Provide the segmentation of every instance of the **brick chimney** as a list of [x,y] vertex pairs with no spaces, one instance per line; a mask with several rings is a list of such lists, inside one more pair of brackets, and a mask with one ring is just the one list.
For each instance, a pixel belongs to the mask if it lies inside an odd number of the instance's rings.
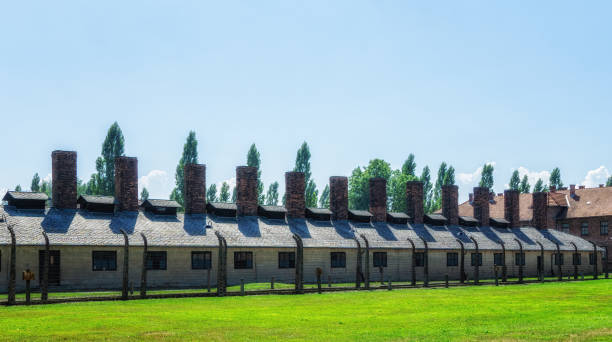
[[77,203],[77,153],[73,151],[59,151],[57,150],[52,152],[52,195],[53,207],[60,209],[76,209]]
[[474,187],[474,199],[473,203],[474,217],[479,221],[481,226],[489,226],[489,198],[490,190],[485,187]]
[[202,164],[188,164],[184,166],[184,200],[185,214],[206,214],[206,166]]
[[599,188],[603,188],[604,186],[604,184],[599,184]]
[[473,193],[469,193],[469,203],[473,203],[474,197]]
[[575,197],[575,195],[576,185],[574,184],[570,184],[570,196],[571,198]]
[[305,218],[305,174],[302,172],[285,172],[285,182],[286,188],[285,192],[286,196],[285,206],[287,211],[287,218]]
[[448,225],[458,225],[458,186],[454,185],[443,185],[441,189],[442,201],[442,213],[448,220]]
[[585,189],[585,186],[584,185],[580,185],[579,188],[580,189]]
[[532,194],[533,198],[533,224],[535,228],[540,229],[548,229],[548,193],[544,192],[536,192]]
[[257,215],[258,200],[257,187],[258,186],[257,171],[258,171],[256,167],[242,166],[236,167],[237,207],[237,216],[253,216]]
[[408,181],[406,185],[407,214],[411,217],[412,223],[417,224],[422,224],[423,222],[424,211],[423,202],[423,182],[419,181]]
[[504,190],[504,216],[506,220],[510,223],[509,228],[516,228],[520,227],[520,215],[519,211],[520,207],[519,202],[520,198],[520,194],[518,190]]
[[556,192],[556,186],[552,185],[549,186],[549,191],[552,192]]
[[138,190],[138,163],[137,158],[121,156],[115,158],[115,199],[117,203],[117,209],[121,211],[139,211]]
[[331,176],[330,179],[330,209],[332,212],[332,220],[348,220],[348,178],[341,176]]
[[369,178],[369,210],[372,215],[372,222],[385,222],[387,213],[387,193],[386,189],[387,181],[383,178],[378,177],[374,178]]

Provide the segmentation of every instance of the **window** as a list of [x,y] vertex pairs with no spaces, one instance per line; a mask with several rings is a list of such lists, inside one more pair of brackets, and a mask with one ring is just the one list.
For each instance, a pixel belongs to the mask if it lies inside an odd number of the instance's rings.
[[167,256],[165,251],[150,251],[148,252],[147,253],[147,259],[146,266],[147,270],[166,270],[167,266]]
[[589,253],[589,263],[590,265],[594,265],[595,262],[594,253]]
[[475,265],[482,266],[482,253],[471,253],[471,266],[477,266]]
[[454,252],[451,252],[447,253],[447,266],[458,266],[458,253]]
[[278,255],[278,267],[282,269],[288,269],[295,268],[295,252],[279,252]]
[[574,253],[573,256],[573,265],[581,265],[581,254],[579,253]]
[[569,233],[570,231],[569,223],[563,223],[561,226],[561,228],[562,232]]
[[211,267],[211,252],[207,251],[192,251],[191,254],[191,268],[194,269],[210,269]]
[[608,235],[608,222],[606,221],[601,221],[600,224],[600,235]]
[[234,269],[252,269],[253,267],[253,257],[252,252],[234,252]]
[[332,252],[330,253],[331,261],[331,267],[334,268],[345,268],[346,266],[346,256],[345,252]]
[[503,266],[503,253],[495,253],[494,256],[494,265],[497,266]]
[[583,222],[582,224],[581,222],[581,235],[584,236],[588,236],[589,234],[589,229],[588,224],[587,222]]
[[415,255],[415,267],[424,267],[425,261],[425,253],[423,252],[416,252]]
[[374,267],[387,267],[387,253],[385,252],[374,252],[373,255],[373,263]]
[[524,266],[525,264],[525,254],[523,253],[515,253],[515,265],[520,266]]
[[554,254],[555,256],[555,265],[562,265],[564,264],[563,259],[563,254],[560,254],[556,253]]
[[114,271],[117,269],[116,256],[116,251],[92,251],[92,271]]

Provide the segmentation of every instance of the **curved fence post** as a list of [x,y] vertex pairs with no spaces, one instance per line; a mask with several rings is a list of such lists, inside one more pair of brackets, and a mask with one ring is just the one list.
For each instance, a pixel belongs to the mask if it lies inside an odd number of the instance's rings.
[[141,236],[143,240],[143,252],[142,267],[141,276],[140,295],[143,299],[144,298],[146,297],[147,285],[147,267],[146,267],[148,251],[148,242],[146,237],[144,233],[141,232]]
[[465,280],[465,267],[464,263],[465,259],[465,249],[464,245],[462,241],[458,239],[455,240],[460,244],[461,253],[460,258],[460,283],[463,284],[464,284]]
[[574,280],[577,280],[578,278],[578,264],[577,264],[579,256],[578,249],[575,243],[574,242],[570,242],[570,243],[574,248],[574,254],[572,259],[572,263],[574,267]]
[[129,271],[129,240],[128,235],[124,229],[120,229],[120,231],[123,235],[124,239],[124,261],[123,270],[122,293],[122,299],[126,300],[128,297],[128,293]]
[[363,277],[362,270],[362,256],[361,245],[357,237],[358,236],[353,236],[354,242],[355,240],[357,247],[356,266],[355,277],[356,275],[355,282],[355,286],[356,288],[360,288],[361,284],[361,278]]
[[589,241],[593,246],[593,275],[594,279],[598,279],[598,275],[597,260],[597,246],[594,242],[590,241]]
[[296,242],[296,249],[295,272],[295,289],[296,293],[303,293],[303,242],[300,236],[293,234],[293,238]]
[[519,254],[520,252],[519,259],[519,283],[523,283],[523,265],[524,257],[523,246],[520,240],[519,240],[515,238],[514,240],[518,243],[519,247]]
[[370,262],[370,249],[369,242],[366,237],[362,234],[361,233],[360,237],[364,240],[365,244],[365,261],[366,259],[365,265],[365,269],[364,284],[366,289],[370,289],[370,274],[369,270]]
[[537,243],[540,247],[540,260],[541,260],[539,265],[537,265],[538,267],[539,280],[542,282],[544,278],[544,248],[543,244],[538,241],[537,242]]
[[502,282],[506,282],[507,280],[507,273],[506,256],[505,243],[501,240],[500,239],[498,243],[501,245],[502,249]]
[[424,286],[427,287],[429,283],[428,256],[428,246],[427,242],[423,237],[419,236],[419,238],[423,241],[425,249],[424,252]]
[[474,237],[470,236],[468,237],[474,242],[475,246],[475,250],[477,259],[475,264],[474,267],[474,281],[475,285],[479,285],[479,266],[482,261],[482,256],[480,255],[478,242],[476,241]]
[[559,244],[556,242],[555,242],[557,253],[556,259],[558,267],[558,280],[561,281],[562,279],[562,274],[561,257],[561,253]]
[[412,286],[416,286],[416,275],[415,270],[416,270],[415,266],[416,262],[416,247],[412,239],[409,238],[407,239],[410,243],[412,248],[411,267],[411,271],[412,275],[411,280],[411,284]]
[[48,280],[49,276],[50,256],[50,246],[49,239],[47,233],[43,231],[42,233],[45,241],[45,247],[43,257],[43,274],[39,276],[41,276],[41,283],[40,287],[41,293],[41,301],[48,301]]
[[216,235],[219,241],[219,248],[217,278],[217,296],[225,296],[226,292],[227,278],[226,280],[227,272],[226,266],[227,264],[227,244],[225,239],[219,231],[215,231],[215,235]]
[[8,224],[6,217],[3,218],[5,222],[11,238],[10,257],[9,274],[8,291],[7,305],[14,305],[16,300],[16,293],[15,295],[16,289],[16,239],[14,231],[12,226]]

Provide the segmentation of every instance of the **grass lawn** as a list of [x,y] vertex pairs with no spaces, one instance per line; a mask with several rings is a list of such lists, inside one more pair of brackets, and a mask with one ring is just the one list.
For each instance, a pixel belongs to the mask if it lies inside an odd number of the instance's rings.
[[336,340],[353,341],[378,340],[612,340],[612,280],[533,284],[525,285],[468,287],[361,292],[348,292],[300,295],[278,295],[214,298],[191,298],[129,301],[125,302],[92,302],[24,307],[0,307],[0,340],[171,340],[310,340],[323,341]]

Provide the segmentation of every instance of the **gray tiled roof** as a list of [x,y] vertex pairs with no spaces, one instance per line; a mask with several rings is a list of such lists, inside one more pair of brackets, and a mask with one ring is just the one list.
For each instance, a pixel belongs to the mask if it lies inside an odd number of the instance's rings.
[[326,208],[320,208],[308,207],[310,208],[306,208],[306,210],[318,215],[330,215],[332,214],[331,210],[330,210]]
[[[213,231],[219,231],[226,239],[229,247],[296,247],[291,234],[297,234],[302,237],[305,247],[356,248],[355,236],[361,240],[361,234],[367,238],[371,248],[411,248],[407,238],[411,238],[419,249],[424,247],[422,239],[426,240],[430,249],[459,249],[459,238],[468,250],[475,247],[470,236],[477,241],[481,250],[501,250],[499,241],[503,241],[507,250],[518,250],[516,239],[521,241],[525,250],[539,250],[538,241],[548,250],[557,249],[553,241],[557,241],[562,251],[570,251],[574,248],[569,242],[574,242],[580,250],[592,250],[592,245],[582,238],[554,230],[538,230],[534,228],[518,228],[514,229],[481,227],[439,226],[359,222],[349,221],[318,221],[306,219],[294,219],[284,220],[255,217],[230,218],[211,215],[192,215],[162,216],[143,213],[96,214],[81,210],[65,210],[49,209],[45,211],[19,210],[6,206],[0,209],[0,214],[6,211],[8,224],[14,227],[17,243],[21,245],[40,245],[44,243],[42,232],[47,231],[51,245],[122,246],[124,241],[119,229],[123,229],[129,234],[130,245],[142,245],[141,232],[145,234],[151,246],[185,247],[200,246],[216,247],[219,243]],[[0,245],[9,244],[10,238],[4,223],[0,223]],[[207,229],[207,222],[212,225]]]
[[237,207],[235,203],[214,202],[209,202],[208,204],[212,206],[212,207],[216,209],[233,210],[237,210]]
[[148,199],[141,205],[145,205],[147,203],[154,207],[177,208],[181,207],[177,202],[173,200],[155,199]]
[[270,212],[282,213],[286,213],[287,211],[285,207],[279,206],[275,206],[262,205],[258,206],[260,207],[264,210]]
[[8,191],[5,195],[3,199],[4,200],[14,199],[17,200],[44,200],[44,201],[48,200],[48,196],[44,193],[40,192],[24,192],[12,191]]
[[109,205],[114,204],[115,200],[113,196],[105,196],[85,195],[81,195],[78,200],[79,201],[83,200],[84,201],[88,203]]

